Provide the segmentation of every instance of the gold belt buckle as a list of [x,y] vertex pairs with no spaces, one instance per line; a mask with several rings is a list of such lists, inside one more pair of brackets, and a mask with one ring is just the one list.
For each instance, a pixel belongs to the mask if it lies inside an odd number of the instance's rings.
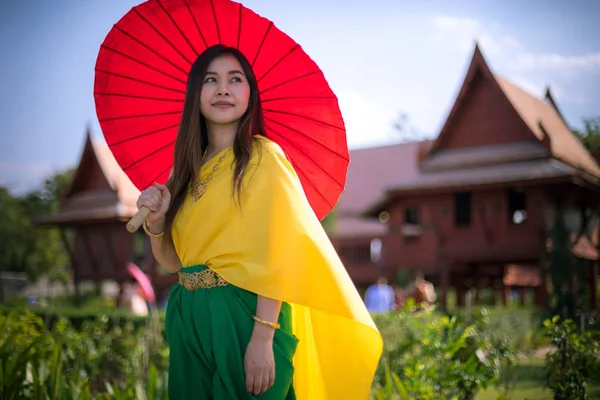
[[200,271],[192,272],[191,273],[179,271],[179,284],[189,291],[194,291],[198,289],[208,289],[216,287],[229,285],[228,283],[212,270],[210,269]]

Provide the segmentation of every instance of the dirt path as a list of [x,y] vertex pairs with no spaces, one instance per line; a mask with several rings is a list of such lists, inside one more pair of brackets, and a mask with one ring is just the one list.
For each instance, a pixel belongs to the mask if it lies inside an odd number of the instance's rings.
[[528,357],[537,358],[545,358],[546,354],[553,350],[553,346],[543,346],[537,349],[536,349],[531,353],[526,353],[522,352],[518,354],[519,358],[530,358]]

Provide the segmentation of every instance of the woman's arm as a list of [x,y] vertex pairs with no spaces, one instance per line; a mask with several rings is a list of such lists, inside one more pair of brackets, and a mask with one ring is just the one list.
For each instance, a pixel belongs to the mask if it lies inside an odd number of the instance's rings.
[[163,233],[165,228],[165,216],[170,205],[171,195],[166,185],[155,183],[154,185],[146,189],[141,193],[137,203],[138,208],[144,206],[149,208],[151,212],[146,219],[146,224],[145,228],[149,231],[148,234],[151,238],[152,253],[159,264],[172,273],[177,273],[182,266],[171,239],[166,243]]
[[[159,237],[151,237],[151,244],[152,252],[157,262],[167,270],[172,273],[178,272],[182,266],[181,262],[175,250],[172,240],[166,241],[164,235]],[[164,221],[158,221],[152,224],[150,223],[147,224],[148,229],[153,233],[164,232]]]
[[[274,384],[275,374],[275,369],[273,349],[273,340],[275,329],[260,322],[255,321],[253,332],[247,347],[244,362],[246,377],[247,390],[257,396],[263,393]],[[278,319],[281,306],[281,302],[273,299],[258,295],[256,315],[257,317],[270,323],[276,323]]]
[[[273,323],[277,323],[281,307],[281,301],[276,300],[259,295],[257,299],[257,305],[256,316],[260,319]],[[253,337],[272,340],[274,333],[274,329],[261,323],[256,321],[254,325]]]

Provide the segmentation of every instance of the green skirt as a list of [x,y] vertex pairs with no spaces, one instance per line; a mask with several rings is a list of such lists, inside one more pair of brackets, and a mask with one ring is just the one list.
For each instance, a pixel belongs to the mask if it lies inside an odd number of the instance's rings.
[[[278,321],[282,327],[275,332],[273,343],[275,366],[275,384],[263,394],[258,397],[247,391],[244,364],[245,350],[252,334],[255,322],[252,318],[255,313],[257,305],[257,295],[230,284],[190,291],[178,283],[170,291],[166,315],[166,336],[170,350],[168,391],[170,400],[200,399],[205,400],[244,400],[248,399],[275,400],[290,400],[296,398],[293,387],[294,366],[292,362],[298,340],[292,333],[291,308],[289,304],[283,303]],[[205,265],[182,268],[182,273],[192,273],[207,270]]]

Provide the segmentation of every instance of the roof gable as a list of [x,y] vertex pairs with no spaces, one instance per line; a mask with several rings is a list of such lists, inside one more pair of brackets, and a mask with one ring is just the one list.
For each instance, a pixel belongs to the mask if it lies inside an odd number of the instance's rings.
[[441,150],[506,144],[511,142],[536,141],[536,138],[521,118],[503,91],[484,59],[479,47],[476,46],[470,65],[458,95],[438,137],[433,143],[430,150],[430,155]]
[[136,202],[140,192],[133,184],[117,163],[112,153],[106,143],[95,142],[88,131],[79,163],[69,186],[62,196],[59,212],[40,219],[39,224],[59,224],[80,223],[85,221],[115,219],[123,220],[132,217],[137,211]]
[[100,166],[99,161],[94,148],[89,130],[86,134],[86,138],[83,151],[81,155],[80,159],[72,180],[68,188],[64,194],[64,198],[70,197],[82,192],[93,190],[112,190],[111,186],[105,176]]
[[[549,150],[549,156],[556,158],[571,166],[585,171],[600,178],[600,169],[594,159],[567,125],[548,88],[544,99],[537,98],[492,72],[488,66],[477,44],[472,59],[460,91],[440,133],[432,145],[425,159],[444,149],[501,145],[511,142],[532,141]],[[495,117],[491,110],[500,107],[504,109],[499,115],[505,114],[504,118]],[[478,135],[485,131],[488,135]],[[455,129],[460,126],[469,128]]]

